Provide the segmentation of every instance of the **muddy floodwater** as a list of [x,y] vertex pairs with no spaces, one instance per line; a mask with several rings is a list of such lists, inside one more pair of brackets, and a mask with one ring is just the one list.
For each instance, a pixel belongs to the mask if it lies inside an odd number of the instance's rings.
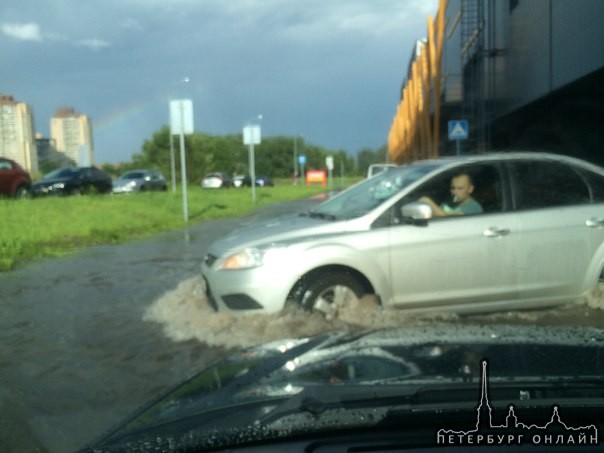
[[307,335],[337,329],[354,330],[433,322],[472,323],[505,323],[537,325],[588,325],[604,327],[604,313],[597,299],[588,304],[575,302],[550,310],[461,317],[449,314],[414,315],[378,309],[370,296],[341,312],[337,320],[329,322],[318,316],[291,308],[279,314],[236,317],[212,311],[205,298],[199,263],[210,243],[234,228],[266,218],[306,210],[320,201],[310,199],[267,207],[243,218],[209,222],[125,245],[92,247],[65,258],[37,261],[0,276],[0,451],[64,453],[77,450],[106,431],[142,404],[199,371],[231,350],[279,338]]

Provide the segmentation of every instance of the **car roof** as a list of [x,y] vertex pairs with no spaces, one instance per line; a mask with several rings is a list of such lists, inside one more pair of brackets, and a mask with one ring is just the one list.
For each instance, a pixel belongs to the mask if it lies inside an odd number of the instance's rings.
[[557,161],[562,163],[588,167],[600,172],[604,171],[602,167],[587,161],[567,155],[551,153],[552,152],[524,151],[515,151],[490,151],[480,154],[472,154],[457,156],[445,156],[434,159],[419,160],[411,163],[414,164],[424,164],[429,163],[440,164],[445,166],[468,163],[509,160],[542,160]]

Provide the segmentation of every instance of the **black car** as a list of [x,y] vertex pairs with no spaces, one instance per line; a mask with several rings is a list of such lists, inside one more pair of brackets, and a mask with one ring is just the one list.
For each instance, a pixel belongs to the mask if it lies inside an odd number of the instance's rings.
[[273,188],[274,184],[270,177],[265,176],[257,176],[256,179],[256,186],[264,187],[268,186]]
[[55,194],[58,195],[77,195],[93,193],[110,193],[112,190],[112,180],[111,176],[95,167],[63,167],[55,170],[47,174],[39,181],[33,184],[32,189],[33,196],[39,196]]
[[[255,181],[256,179],[256,186],[260,187],[264,187],[269,186],[273,188],[274,184],[270,177],[264,176],[256,176]],[[235,187],[251,187],[251,180],[250,176],[239,176],[235,181]]]

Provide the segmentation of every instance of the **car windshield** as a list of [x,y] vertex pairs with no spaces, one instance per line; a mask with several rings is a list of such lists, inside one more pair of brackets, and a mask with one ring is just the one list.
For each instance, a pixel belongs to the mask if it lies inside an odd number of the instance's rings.
[[142,172],[129,172],[120,176],[120,179],[143,179],[146,175],[146,173]]
[[379,206],[409,186],[443,164],[429,162],[429,163],[406,165],[386,172],[382,172],[374,177],[361,182],[353,187],[331,199],[312,211],[312,214],[340,219],[348,219],[362,216]]
[[70,177],[79,173],[79,170],[75,168],[62,168],[50,172],[46,174],[43,178],[48,180],[52,179]]
[[305,451],[400,451],[454,447],[454,451],[505,450],[507,446],[532,445],[539,451],[604,447],[604,0],[173,0],[47,1],[1,0],[0,9],[0,287],[0,452],[70,452]]

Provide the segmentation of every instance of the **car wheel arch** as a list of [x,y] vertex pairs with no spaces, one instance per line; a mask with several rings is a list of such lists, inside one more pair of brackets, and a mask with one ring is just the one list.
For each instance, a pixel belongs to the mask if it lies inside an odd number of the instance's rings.
[[333,264],[329,265],[324,265],[308,271],[299,277],[294,285],[291,289],[288,295],[288,299],[296,301],[300,301],[306,288],[321,276],[328,274],[333,274],[342,273],[347,274],[358,282],[362,287],[366,294],[374,294],[375,292],[374,286],[367,276],[360,271],[350,266],[338,264]]

